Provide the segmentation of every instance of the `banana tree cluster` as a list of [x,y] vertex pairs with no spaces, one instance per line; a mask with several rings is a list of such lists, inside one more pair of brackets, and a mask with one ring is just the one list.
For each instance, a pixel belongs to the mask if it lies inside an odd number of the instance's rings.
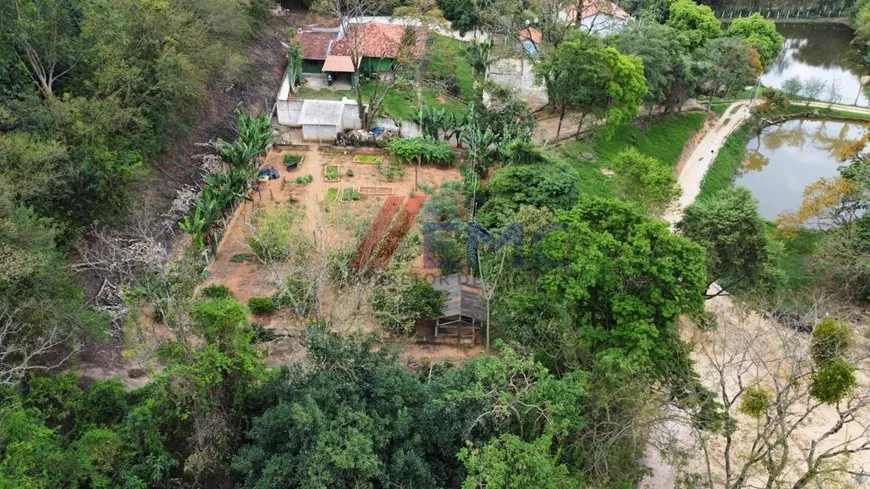
[[205,185],[194,201],[194,209],[179,222],[179,229],[193,236],[194,246],[200,248],[213,243],[215,237],[210,232],[216,223],[231,213],[238,202],[251,199],[248,195],[257,172],[257,156],[261,155],[272,142],[272,132],[269,118],[265,114],[258,117],[239,111],[239,136],[234,142],[218,141],[216,150],[226,166],[215,173],[205,177]]

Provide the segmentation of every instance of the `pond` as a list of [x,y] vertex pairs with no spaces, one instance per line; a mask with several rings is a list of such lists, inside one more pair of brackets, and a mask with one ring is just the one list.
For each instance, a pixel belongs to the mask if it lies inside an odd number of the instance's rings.
[[[781,88],[784,81],[797,76],[803,81],[816,77],[829,84],[836,83],[842,96],[840,103],[869,106],[866,94],[862,93],[860,79],[862,75],[870,74],[865,68],[859,67],[850,59],[855,55],[849,47],[855,32],[848,25],[819,23],[807,24],[781,23],[776,26],[778,31],[786,38],[784,48],[781,54],[761,77],[761,83],[767,86]],[[818,98],[829,100],[828,95],[824,94]]]
[[837,150],[850,143],[860,139],[869,131],[866,124],[822,121],[795,120],[766,128],[747,144],[747,160],[736,177],[735,185],[748,187],[759,201],[761,216],[773,222],[781,212],[795,210],[800,206],[805,187],[823,177],[832,177],[838,175],[838,167],[842,164],[836,156]]

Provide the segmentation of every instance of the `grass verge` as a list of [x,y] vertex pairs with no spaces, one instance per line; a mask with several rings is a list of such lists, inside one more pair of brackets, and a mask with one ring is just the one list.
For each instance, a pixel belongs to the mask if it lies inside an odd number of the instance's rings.
[[[669,167],[675,166],[688,140],[703,126],[707,114],[695,112],[646,119],[640,124],[629,124],[618,127],[612,138],[605,140],[601,138],[590,141],[573,141],[558,146],[558,153],[572,163],[581,175],[581,190],[589,195],[612,196],[612,188],[608,177],[602,174],[601,170],[608,167],[619,152],[630,147],[635,147],[642,153],[656,158]],[[591,161],[585,161],[580,157],[585,153],[592,153],[595,158]]]
[[699,201],[706,200],[721,190],[730,186],[738,169],[742,166],[746,157],[746,145],[750,137],[750,128],[745,123],[732,133],[726,140],[713,163],[708,170],[701,185],[701,189],[697,199]]

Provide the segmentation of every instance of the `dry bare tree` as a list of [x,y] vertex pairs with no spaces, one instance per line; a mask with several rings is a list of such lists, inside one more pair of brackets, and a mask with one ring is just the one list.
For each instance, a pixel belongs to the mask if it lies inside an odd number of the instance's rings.
[[60,352],[59,347],[70,346],[73,335],[73,329],[61,329],[61,321],[54,322],[34,336],[26,326],[26,322],[19,317],[22,309],[3,304],[0,308],[0,385],[13,385],[23,378],[28,372],[38,370],[45,371],[60,367],[69,359],[75,349],[71,348],[64,353]]
[[[717,431],[702,430],[688,415],[681,424],[671,420],[669,437],[664,437],[668,458],[675,460],[678,454],[695,454],[677,468],[682,480],[692,480],[704,487],[732,489],[769,488],[840,487],[851,477],[865,473],[866,468],[854,458],[870,451],[870,388],[860,382],[850,391],[834,400],[822,401],[815,389],[821,381],[819,363],[814,357],[811,336],[780,325],[759,314],[743,309],[730,298],[721,298],[717,330],[697,333],[694,337],[696,369],[703,385],[712,390],[727,417]],[[850,354],[848,361],[866,370],[866,355],[862,350]]]

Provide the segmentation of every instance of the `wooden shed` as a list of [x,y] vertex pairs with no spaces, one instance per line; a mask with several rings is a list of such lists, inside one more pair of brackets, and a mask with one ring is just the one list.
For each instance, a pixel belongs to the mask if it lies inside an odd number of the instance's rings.
[[443,315],[435,319],[434,332],[435,338],[455,338],[459,341],[466,340],[475,340],[477,333],[485,326],[486,312],[485,307],[481,299],[482,290],[480,281],[476,277],[459,274],[453,274],[447,276],[435,278],[433,286],[436,290],[445,291],[448,295]]

